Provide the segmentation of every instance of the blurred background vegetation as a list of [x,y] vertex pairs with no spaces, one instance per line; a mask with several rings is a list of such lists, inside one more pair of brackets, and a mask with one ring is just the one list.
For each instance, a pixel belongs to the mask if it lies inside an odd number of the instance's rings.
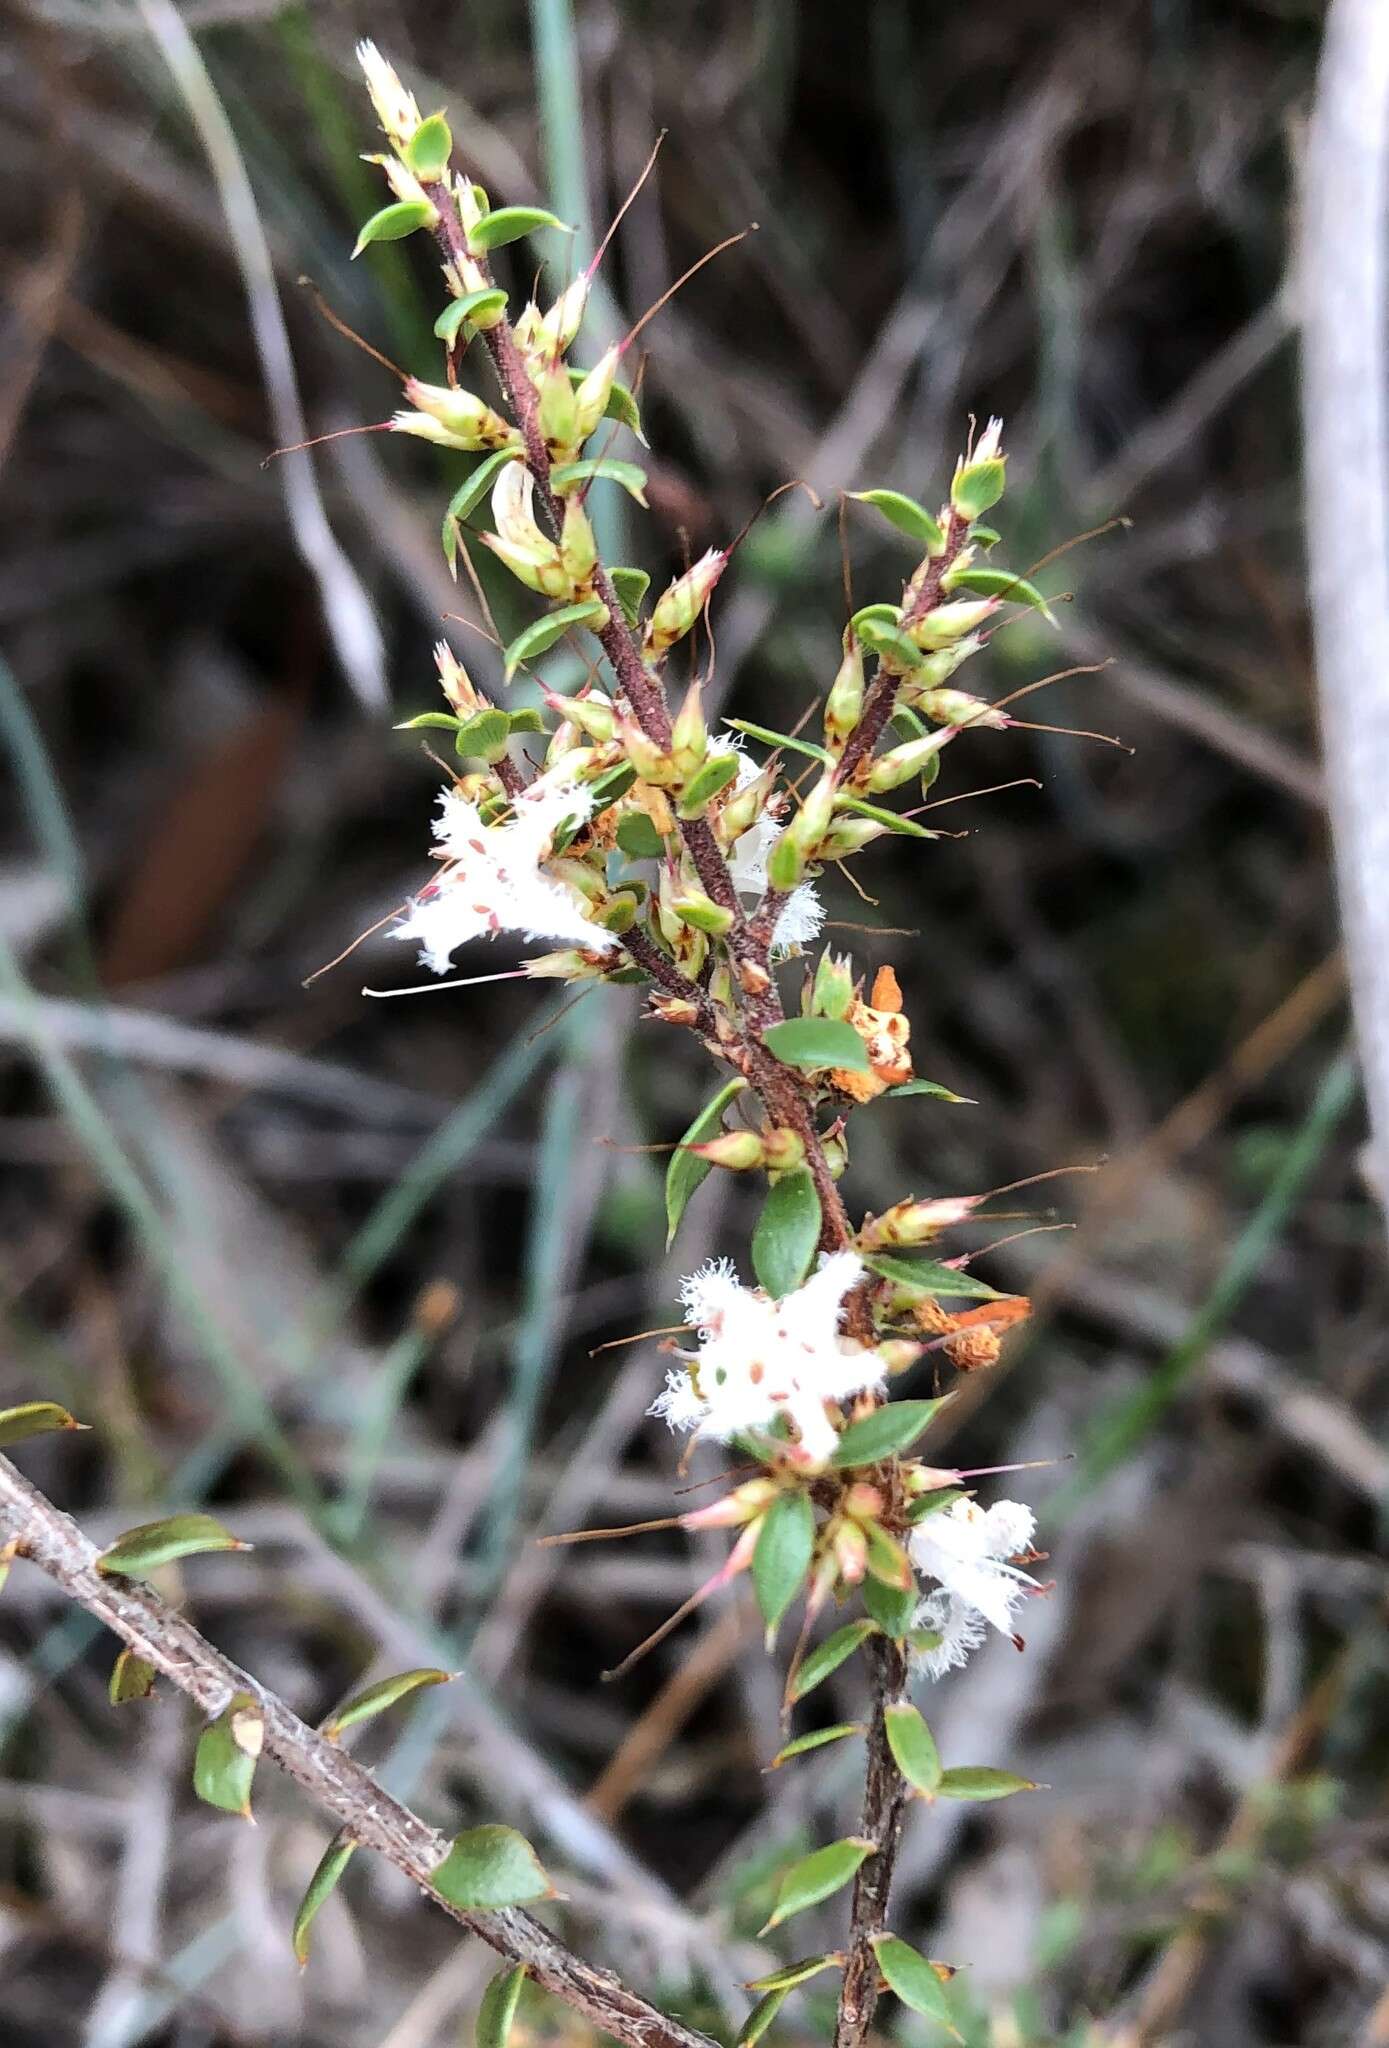
[[[1075,664],[1110,664],[1037,693],[1028,713],[1124,740],[983,734],[952,750],[936,796],[1029,780],[935,815],[956,836],[861,863],[875,902],[828,878],[836,940],[901,976],[918,1068],[975,1105],[917,1100],[858,1119],[850,1205],[983,1188],[1063,1163],[1106,1165],[1038,1192],[1073,1230],[1005,1246],[980,1269],[1037,1301],[1027,1335],[953,1407],[944,1460],[1069,1459],[1009,1484],[1043,1513],[1056,1589],[1030,1608],[1026,1657],[997,1642],[929,1703],[948,1761],[1007,1763],[1051,1788],[993,1809],[918,1814],[900,1866],[896,1923],[954,1961],[960,2024],[972,2045],[1389,2043],[1384,1277],[1380,1216],[1365,1185],[1317,755],[1300,530],[1295,309],[1285,276],[1321,9],[1295,0],[1026,0],[947,10],[900,0],[540,0],[454,6],[363,0],[12,0],[0,56],[5,366],[0,402],[0,1212],[4,1249],[0,1400],[64,1399],[95,1431],[28,1450],[26,1468],[101,1537],[176,1506],[207,1502],[258,1549],[188,1568],[188,1596],[212,1637],[314,1718],[366,1671],[439,1661],[465,1673],[365,1746],[431,1817],[513,1820],[562,1874],[570,1937],[716,2029],[736,2023],[778,1864],[853,1822],[857,1757],[811,1758],[770,1775],[780,1688],[743,1597],[707,1611],[614,1687],[599,1677],[712,1567],[723,1539],[539,1551],[537,1532],[666,1513],[677,1449],[643,1414],[663,1371],[654,1346],[596,1348],[671,1318],[678,1274],[747,1237],[740,1192],[709,1182],[665,1260],[658,1154],[711,1091],[708,1068],[613,990],[566,1013],[535,984],[376,1005],[359,990],[412,975],[380,939],[304,984],[420,881],[437,771],[391,723],[435,702],[430,647],[443,629],[483,682],[498,666],[437,543],[462,460],[365,434],[328,443],[308,472],[262,461],[275,444],[389,415],[396,380],[320,317],[315,295],[389,358],[429,373],[439,280],[415,243],[346,256],[377,195],[352,43],[370,33],[453,130],[494,200],[552,199],[587,253],[665,129],[664,151],[613,245],[592,333],[619,333],[715,240],[759,222],[643,334],[652,517],[609,538],[659,576],[738,529],[777,484],[808,479],[758,524],[714,607],[718,686],[729,710],[784,726],[826,687],[844,615],[837,491],[884,483],[934,499],[974,414],[1004,413],[1014,458],[1002,523],[1017,567],[1121,512],[1133,519],[1042,571],[1063,626],[1011,626],[988,656],[990,695]],[[106,1708],[110,1646],[21,1573],[0,1617],[0,2004],[12,2048],[425,2048],[459,2040],[489,1966],[387,1870],[355,1866],[298,1976],[287,1927],[326,1831],[283,1784],[261,1786],[255,1831],[194,1806],[180,1704]],[[907,561],[888,528],[857,514],[845,526],[856,602],[895,594]],[[779,2022],[788,2041],[828,2037],[812,1984]],[[914,2048],[930,2030],[886,2001],[880,2026]],[[577,2031],[538,2001],[522,2018],[538,2040]],[[790,1946],[833,1945],[843,1900]],[[510,252],[517,287],[555,246]]]

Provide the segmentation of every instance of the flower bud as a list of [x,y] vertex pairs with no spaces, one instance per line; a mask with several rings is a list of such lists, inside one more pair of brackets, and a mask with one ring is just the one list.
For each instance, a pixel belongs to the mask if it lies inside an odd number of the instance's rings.
[[672,733],[672,754],[682,780],[692,775],[704,760],[708,745],[708,731],[703,712],[701,686],[697,678],[691,685],[674,722]]
[[865,1577],[867,1565],[867,1542],[862,1529],[852,1522],[845,1520],[835,1525],[830,1542],[830,1548],[842,1580],[851,1587],[860,1584]]
[[883,1493],[879,1488],[866,1481],[857,1481],[848,1488],[843,1499],[843,1510],[858,1520],[877,1521],[881,1516],[886,1505]]
[[554,361],[546,370],[539,388],[538,422],[548,448],[555,459],[565,459],[574,448],[577,438],[577,419],[574,388],[563,364]]
[[[775,794],[776,781],[774,769],[765,769],[743,787],[732,792],[718,812],[717,828],[720,844],[726,850],[758,821]],[[738,755],[732,754],[724,758],[733,759],[736,776]]]
[[719,937],[725,936],[734,923],[734,912],[718,904],[702,892],[686,891],[672,899],[672,907],[683,922],[706,934]]
[[588,586],[598,557],[596,541],[592,526],[577,495],[566,497],[560,548],[560,560],[574,588],[582,589]]
[[612,391],[619,359],[619,350],[614,344],[574,389],[576,440],[581,443],[595,431],[604,416]]
[[778,1173],[790,1171],[802,1164],[805,1158],[805,1143],[798,1133],[788,1127],[777,1127],[764,1133],[763,1142],[764,1162],[769,1171]]
[[877,1217],[866,1222],[858,1234],[856,1248],[863,1251],[924,1244],[934,1238],[943,1230],[954,1227],[968,1219],[984,1198],[977,1196],[918,1201],[910,1199],[897,1203]]
[[828,947],[819,959],[811,994],[810,1014],[840,1020],[846,1018],[854,993],[854,978],[851,958],[847,955],[835,955]]
[[450,428],[435,415],[427,411],[398,410],[389,422],[390,431],[420,438],[447,449],[465,452],[478,452],[503,447],[515,439],[514,432],[501,417],[484,406],[475,422],[460,432]]
[[955,728],[946,728],[895,747],[872,761],[867,776],[867,787],[872,794],[879,794],[891,791],[921,772],[926,765],[954,735]]
[[945,648],[969,634],[999,609],[998,601],[993,599],[969,599],[953,601],[939,605],[905,628],[909,639],[918,647],[926,651]]
[[392,66],[386,61],[372,40],[363,40],[357,44],[356,54],[365,78],[368,93],[382,129],[396,150],[406,150],[421,122],[419,108],[413,96],[404,87]]
[[601,745],[612,740],[617,725],[612,703],[603,692],[595,688],[573,696],[565,697],[547,689],[543,694],[550,709]]
[[434,654],[442,691],[451,708],[461,717],[468,717],[485,706],[487,700],[476,690],[465,668],[445,642],[441,641],[435,645]]
[[765,1148],[762,1140],[753,1130],[725,1131],[711,1140],[690,1145],[683,1148],[711,1165],[735,1171],[746,1171],[765,1165]]
[[731,754],[707,754],[701,763],[684,781],[679,800],[679,816],[687,820],[702,817],[715,797],[719,795],[738,774],[737,757]]
[[522,970],[529,978],[548,978],[568,981],[601,979],[610,957],[607,953],[588,954],[573,948],[532,957],[524,962]]
[[822,1152],[832,1179],[838,1182],[847,1168],[849,1157],[846,1137],[841,1126],[822,1139]]
[[846,638],[844,656],[826,700],[823,722],[826,743],[835,751],[842,747],[856,726],[862,711],[865,687],[863,655],[859,643],[850,633]]
[[740,1526],[764,1512],[781,1489],[776,1480],[766,1477],[749,1481],[718,1501],[680,1517],[681,1526],[687,1529],[700,1529]]
[[844,859],[860,851],[887,832],[890,828],[870,819],[863,819],[844,814],[835,819],[821,843],[821,857],[827,861]]
[[645,641],[648,651],[657,656],[663,654],[693,627],[723,572],[728,558],[720,549],[710,549],[693,567],[671,584],[656,603],[645,630]]
[[678,771],[670,754],[647,735],[634,719],[618,713],[616,717],[616,736],[626,757],[642,781],[661,787],[670,787],[679,780]]
[[951,504],[956,513],[970,522],[981,517],[1003,496],[1006,483],[1006,458],[1000,451],[1002,424],[1001,419],[993,418],[970,457],[958,462],[951,488]]
[[928,654],[912,675],[903,683],[898,700],[914,707],[919,697],[946,683],[966,660],[981,651],[985,643],[978,635],[970,634],[948,647]]
[[961,691],[944,688],[921,692],[915,699],[914,708],[941,724],[962,727],[982,726],[998,730],[1006,729],[1011,722],[1005,713],[985,700]]
[[551,545],[544,554],[539,554],[495,534],[484,532],[477,536],[485,546],[503,562],[524,586],[548,598],[569,600],[575,595],[574,586],[560,559],[559,550]]
[[587,274],[580,274],[554,302],[545,316],[537,323],[537,337],[552,353],[563,353],[576,337],[586,309],[590,290],[590,280]]
[[692,1029],[698,1026],[700,1015],[699,1007],[695,1002],[654,990],[648,998],[648,1011],[654,1018],[682,1028]]
[[[515,430],[477,396],[464,390],[430,384],[411,378],[405,382],[405,395],[411,404],[445,430],[451,438],[440,444],[473,452],[500,448],[519,442]],[[392,423],[393,430],[419,432],[418,428],[406,428],[397,423],[412,416],[399,412]],[[424,438],[439,438],[426,434]]]
[[923,1344],[907,1339],[888,1339],[877,1345],[877,1352],[888,1375],[897,1375],[906,1371],[919,1360],[925,1349]]

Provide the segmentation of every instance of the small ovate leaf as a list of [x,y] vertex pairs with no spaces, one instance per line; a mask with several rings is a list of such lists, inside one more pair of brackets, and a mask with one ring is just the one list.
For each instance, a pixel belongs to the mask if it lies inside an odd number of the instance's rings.
[[482,1911],[522,1905],[553,1896],[553,1887],[530,1843],[514,1829],[500,1824],[485,1824],[456,1836],[445,1858],[432,1874],[431,1885],[444,1899],[463,1910]]
[[1019,1793],[1040,1789],[1037,1783],[1005,1771],[986,1767],[960,1767],[943,1772],[938,1788],[939,1796],[966,1801],[987,1802],[1009,1797]]
[[943,1085],[924,1079],[915,1079],[889,1088],[885,1093],[890,1097],[925,1096],[943,1100],[958,1105],[975,1105],[975,1099],[963,1097]]
[[751,1564],[753,1587],[769,1636],[774,1632],[805,1581],[814,1551],[815,1517],[809,1497],[798,1489],[779,1493],[762,1518]]
[[251,1546],[234,1537],[212,1516],[190,1512],[126,1530],[96,1561],[96,1568],[101,1574],[143,1577],[169,1562],[200,1553],[250,1550]]
[[619,820],[616,837],[619,849],[633,859],[659,858],[664,852],[666,844],[648,814],[642,810],[625,813]]
[[840,1952],[831,1952],[787,1965],[761,1978],[747,1982],[746,1989],[761,1993],[778,1990],[789,1991],[827,1969],[842,1967],[846,1958]]
[[508,2048],[510,2034],[528,1967],[523,1963],[497,1973],[489,1982],[479,2005],[475,2033],[475,2048]]
[[665,1194],[667,1225],[667,1250],[672,1243],[687,1203],[713,1169],[709,1163],[686,1148],[710,1139],[720,1131],[724,1111],[747,1085],[740,1077],[727,1083],[699,1113],[684,1133],[670,1159],[666,1175]]
[[868,1856],[876,1853],[875,1844],[863,1837],[848,1837],[827,1845],[792,1864],[781,1879],[772,1915],[760,1931],[761,1937],[794,1914],[820,1903],[851,1881]]
[[726,724],[731,728],[779,749],[786,748],[832,766],[835,757],[824,747],[744,719],[727,719]]
[[753,1233],[751,1246],[752,1262],[759,1284],[776,1300],[798,1290],[811,1270],[823,1223],[820,1197],[809,1167],[802,1165],[782,1175],[770,1186]]
[[959,1488],[944,1487],[930,1492],[918,1498],[907,1510],[907,1521],[914,1526],[951,1507],[956,1501],[967,1497],[966,1490]]
[[460,723],[455,739],[455,751],[461,759],[478,758],[494,761],[504,754],[511,730],[511,717],[505,710],[488,705]]
[[677,806],[678,814],[685,819],[701,816],[710,802],[735,780],[738,773],[739,757],[731,753],[709,755],[684,783]]
[[155,1667],[127,1646],[118,1655],[113,1665],[108,1687],[108,1699],[113,1706],[144,1700],[153,1694],[158,1673]]
[[484,287],[451,301],[434,323],[433,331],[436,337],[451,346],[458,342],[461,329],[480,315],[484,317],[504,312],[507,305],[507,293],[499,287]]
[[[612,386],[603,416],[628,427],[644,446],[648,445],[642,427],[639,407],[634,395],[628,386],[615,380]],[[576,390],[589,373],[582,368],[570,367],[568,372],[572,384]]]
[[763,1044],[782,1063],[807,1071],[827,1069],[868,1072],[869,1058],[862,1039],[848,1022],[829,1018],[797,1017],[770,1026],[763,1034]]
[[935,1297],[987,1300],[1002,1300],[1008,1297],[982,1280],[962,1270],[936,1262],[883,1253],[863,1254],[864,1263],[881,1277],[916,1288]]
[[538,710],[531,708],[524,708],[509,713],[510,729],[512,735],[524,733],[537,733],[545,730],[544,722]]
[[865,1724],[856,1722],[838,1724],[811,1732],[795,1739],[783,1747],[765,1768],[769,1771],[777,1769],[792,1759],[854,1735],[865,1732]]
[[430,202],[422,200],[408,200],[390,204],[371,217],[362,228],[352,251],[352,261],[371,243],[394,241],[407,237],[421,228],[431,226],[437,217],[437,210]]
[[914,1593],[915,1582],[908,1553],[878,1523],[861,1524],[867,1545],[867,1568],[870,1575],[886,1586],[906,1594]]
[[[636,778],[635,770],[629,762],[623,760],[597,777],[589,786],[593,802],[593,816],[615,802],[630,789]],[[555,852],[562,850],[556,845]]]
[[899,625],[901,617],[901,606],[884,601],[879,601],[863,607],[853,614],[850,621],[850,628],[855,636],[860,636],[864,625]]
[[901,493],[887,488],[849,493],[851,498],[874,506],[900,531],[933,553],[943,548],[944,536],[937,520],[923,505]]
[[838,1469],[874,1464],[904,1452],[924,1433],[936,1415],[953,1396],[948,1394],[934,1399],[906,1400],[888,1403],[847,1427],[842,1433],[830,1463]]
[[548,651],[573,628],[583,625],[599,626],[607,621],[607,608],[599,599],[589,599],[563,606],[535,621],[518,635],[504,651],[504,677],[509,682],[520,666]]
[[1006,487],[1006,457],[993,456],[962,464],[957,470],[951,486],[951,499],[954,509],[967,521],[972,524],[1002,498]]
[[638,622],[640,605],[651,580],[648,572],[639,568],[628,566],[617,566],[608,573],[621,610],[628,624],[635,626]]
[[951,575],[949,583],[951,590],[962,589],[980,596],[997,598],[1037,609],[1053,624],[1057,623],[1047,598],[1029,581],[1006,570],[984,566],[966,568]]
[[895,1935],[881,1935],[873,1938],[872,1945],[882,1976],[899,1999],[913,2010],[945,2027],[956,2041],[962,2039],[954,2023],[937,1968],[908,1944]]
[[500,471],[509,462],[520,457],[520,449],[504,448],[486,455],[474,468],[450,500],[442,521],[442,544],[447,563],[456,580],[456,559],[460,526],[487,494]]
[[889,1747],[901,1773],[914,1788],[928,1798],[933,1798],[940,1785],[943,1774],[937,1746],[928,1726],[916,1707],[908,1702],[899,1702],[885,1708],[884,1719]]
[[865,1576],[860,1589],[865,1608],[883,1633],[896,1642],[903,1642],[908,1636],[919,1602],[919,1591],[914,1583],[904,1587],[885,1584],[871,1573]]
[[847,795],[841,795],[836,798],[835,810],[845,810],[883,825],[889,831],[927,841],[938,840],[939,834],[902,815],[863,799]]
[[881,658],[886,656],[908,670],[920,665],[925,658],[923,652],[896,626],[875,618],[865,618],[856,629],[857,636],[864,647]]
[[753,2048],[770,2027],[789,1994],[789,1987],[773,1989],[764,1994],[753,2008],[736,2037],[734,2048]]
[[309,1937],[312,1924],[322,1906],[336,1888],[358,1844],[341,1830],[330,1842],[310,1879],[295,1916],[292,1933],[293,1952],[301,1968],[307,1963],[309,1951]]
[[456,1675],[436,1668],[422,1668],[409,1670],[378,1682],[355,1694],[322,1725],[321,1733],[330,1741],[336,1742],[347,1729],[381,1714],[418,1689],[449,1682]]
[[877,1624],[872,1620],[858,1619],[838,1629],[808,1653],[795,1672],[788,1689],[788,1696],[792,1703],[800,1701],[827,1678],[871,1636],[879,1632]]
[[446,729],[456,732],[464,721],[454,714],[435,711],[426,711],[394,724],[392,729],[398,731],[410,731],[420,729]]
[[567,234],[574,231],[546,209],[526,206],[511,206],[493,210],[484,214],[474,224],[468,234],[469,247],[476,252],[486,252],[509,244],[533,232],[550,228]]
[[425,183],[438,183],[447,169],[452,150],[452,137],[448,122],[442,113],[435,113],[421,121],[405,149],[404,158],[406,166],[416,178]]
[[971,542],[989,550],[1000,541],[1001,535],[996,529],[981,522],[975,522],[969,529],[968,538]]
[[251,1819],[250,1795],[255,1771],[263,1743],[264,1721],[260,1706],[250,1693],[237,1693],[222,1714],[203,1731],[196,1748],[194,1766],[194,1788],[198,1797],[208,1804],[243,1818]]
[[6,1448],[38,1434],[61,1431],[84,1431],[90,1426],[79,1422],[65,1407],[49,1401],[34,1401],[0,1410],[0,1448]]
[[647,473],[636,464],[610,458],[586,458],[552,468],[550,480],[553,490],[561,496],[581,484],[595,480],[609,480],[618,483],[643,509],[650,509],[645,494]]

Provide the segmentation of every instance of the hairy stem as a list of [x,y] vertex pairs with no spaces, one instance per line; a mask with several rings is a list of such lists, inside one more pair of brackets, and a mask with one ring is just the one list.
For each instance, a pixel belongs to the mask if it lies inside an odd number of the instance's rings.
[[452,1906],[431,1888],[431,1876],[448,1851],[448,1840],[391,1795],[353,1758],[301,1721],[281,1700],[216,1650],[187,1619],[145,1586],[96,1571],[97,1550],[73,1522],[0,1456],[0,1546],[11,1544],[56,1583],[71,1600],[95,1617],[211,1718],[221,1714],[236,1693],[250,1693],[264,1715],[264,1755],[292,1778],[363,1847],[375,1850],[417,1884],[433,1903],[512,1963],[522,1963],[536,1982],[627,2048],[713,2048],[708,2038],[648,2004],[612,1975],[581,1960],[532,1916],[515,1908],[473,1914]]
[[834,2048],[862,2048],[873,2019],[879,1993],[879,1976],[872,1938],[884,1931],[897,1850],[909,1792],[892,1755],[886,1735],[885,1709],[903,1697],[906,1683],[906,1662],[901,1647],[884,1638],[872,1638],[865,1648],[873,1691],[873,1712],[868,1738],[864,1799],[859,1834],[874,1843],[876,1853],[866,1859],[857,1876],[852,1894],[849,1954],[842,1978]]

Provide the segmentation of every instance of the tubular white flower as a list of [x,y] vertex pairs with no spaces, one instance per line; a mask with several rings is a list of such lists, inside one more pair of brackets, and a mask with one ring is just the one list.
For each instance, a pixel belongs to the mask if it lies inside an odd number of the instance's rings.
[[569,780],[542,778],[518,795],[506,822],[486,826],[475,804],[451,788],[440,793],[440,814],[432,827],[446,860],[440,875],[412,904],[390,936],[420,942],[420,962],[438,975],[448,971],[456,949],[474,938],[514,931],[529,940],[544,937],[592,951],[608,950],[616,943],[611,933],[589,922],[575,893],[542,870],[554,833],[566,819],[585,820],[591,809],[591,792]]
[[843,1402],[862,1392],[881,1389],[887,1376],[879,1354],[840,1335],[839,1318],[846,1296],[864,1275],[865,1267],[853,1252],[829,1254],[803,1286],[778,1301],[740,1284],[730,1260],[711,1261],[683,1282],[681,1293],[687,1322],[698,1331],[699,1347],[682,1369],[670,1372],[666,1387],[649,1412],[663,1417],[672,1427],[724,1442],[745,1430],[766,1430],[781,1415],[795,1424],[805,1453],[818,1462],[830,1456],[838,1437],[825,1412],[826,1401]]
[[[766,891],[768,856],[784,828],[773,801],[732,847],[729,857],[729,874],[738,893],[758,900]],[[796,886],[784,906],[772,934],[773,951],[779,954],[811,943],[818,935],[824,923],[824,911],[814,884],[808,881]],[[758,766],[743,753],[738,736],[725,732],[710,739],[709,754],[737,753],[740,762],[734,790],[744,789],[758,776]]]
[[939,1647],[919,1653],[919,1665],[933,1678],[965,1662],[971,1650],[983,1640],[987,1624],[1012,1637],[1014,1611],[1038,1581],[1009,1560],[1030,1548],[1036,1521],[1028,1507],[1005,1499],[986,1510],[963,1498],[923,1519],[908,1539],[912,1562],[922,1574],[937,1581],[941,1590],[931,1593],[916,1611],[915,1626],[941,1634]]

